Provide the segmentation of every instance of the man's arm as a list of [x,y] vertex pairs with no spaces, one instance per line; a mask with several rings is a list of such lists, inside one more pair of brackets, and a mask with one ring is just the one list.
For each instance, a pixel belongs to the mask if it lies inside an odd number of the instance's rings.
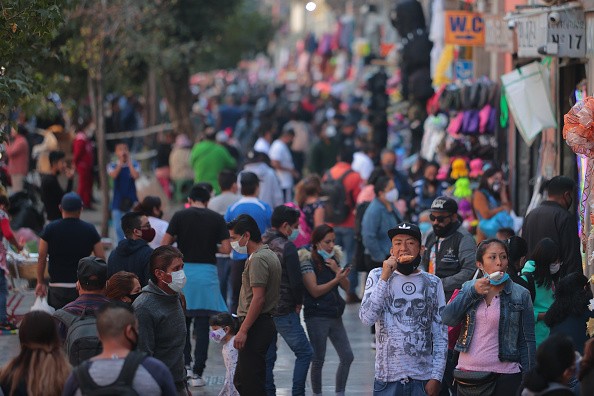
[[232,249],[231,250],[230,239],[224,239],[226,240],[222,240],[219,248],[218,252],[222,254],[230,254]]
[[130,174],[133,179],[136,180],[140,175],[139,168],[138,170],[136,166],[139,164],[133,162],[129,157],[128,164],[128,166],[130,170]]
[[[436,287],[437,291],[436,295],[428,297],[436,299],[435,304],[436,308],[433,313],[432,328],[433,347],[432,348],[433,362],[431,375],[431,379],[440,382],[442,381],[444,371],[446,366],[448,342],[447,330],[447,326],[443,323],[441,315],[446,305],[444,292],[440,280],[438,279]],[[439,392],[439,386],[436,391]]]
[[297,304],[300,305],[302,304],[303,294],[303,278],[301,272],[301,267],[296,247],[291,243],[286,245],[284,254],[285,262],[290,288],[294,298]]
[[143,351],[150,355],[150,356],[154,356],[155,346],[156,345],[155,338],[155,325],[153,316],[144,308],[135,307],[135,314],[138,320],[138,327],[139,331],[138,338],[138,350]]
[[172,245],[174,242],[175,237],[166,232],[163,237],[162,241],[161,242],[161,246]]
[[47,258],[48,246],[47,242],[43,239],[39,239],[38,255],[37,272],[37,284],[35,292],[36,296],[40,296],[43,297],[47,295],[47,285],[46,287],[44,276],[47,263]]
[[96,257],[103,259],[105,259],[105,253],[103,245],[101,241],[100,239],[100,241],[96,243],[93,247],[93,255]]
[[116,179],[118,177],[123,165],[122,163],[118,161],[118,162],[115,166],[109,165],[108,166],[108,174],[112,179]]
[[239,350],[243,349],[244,346],[247,339],[247,334],[249,330],[261,313],[265,303],[265,286],[252,286],[253,297],[246,316],[240,328],[235,337],[234,344],[235,348]]
[[369,207],[363,216],[361,233],[363,240],[363,244],[369,252],[372,259],[377,262],[381,262],[385,259],[388,252],[383,252],[376,237],[379,226],[380,219],[377,211],[369,211]]
[[561,269],[561,276],[574,272],[583,273],[582,262],[582,258],[577,224],[572,213],[563,222],[560,228],[559,233],[560,249],[563,254],[562,261],[563,259],[563,265]]
[[460,269],[458,273],[448,277],[442,278],[443,288],[446,292],[450,292],[461,287],[463,283],[471,279],[475,271],[477,270],[476,265],[476,247],[474,239],[471,235],[466,235],[461,239],[458,251],[458,256],[460,263]]
[[[385,299],[388,293],[388,281],[389,277],[388,272],[391,272],[387,269],[384,271],[382,266],[382,269],[375,269],[370,272],[366,281],[365,290],[361,305],[359,312],[359,317],[363,324],[367,326],[371,326],[375,324],[382,315],[385,303]],[[386,272],[385,276],[380,276],[381,272]],[[384,266],[388,266],[392,264],[384,264]],[[388,259],[383,262],[386,263]]]

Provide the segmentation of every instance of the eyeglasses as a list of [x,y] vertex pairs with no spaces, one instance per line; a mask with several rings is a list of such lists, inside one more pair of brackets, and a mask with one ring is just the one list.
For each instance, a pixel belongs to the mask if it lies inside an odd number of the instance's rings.
[[436,216],[430,213],[429,218],[432,222],[437,220],[440,223],[444,222],[446,219],[450,218],[450,215],[440,216]]

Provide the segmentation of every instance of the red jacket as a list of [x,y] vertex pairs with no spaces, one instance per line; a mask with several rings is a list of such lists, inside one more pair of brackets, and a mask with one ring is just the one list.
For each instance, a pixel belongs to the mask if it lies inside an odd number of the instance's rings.
[[93,162],[94,160],[92,143],[83,132],[78,132],[75,139],[73,143],[73,161],[76,168],[84,168],[88,169],[93,167]]

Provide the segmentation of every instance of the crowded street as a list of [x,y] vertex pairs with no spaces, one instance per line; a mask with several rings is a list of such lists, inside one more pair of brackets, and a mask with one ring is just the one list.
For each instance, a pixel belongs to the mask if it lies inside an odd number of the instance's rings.
[[594,0],[555,1],[413,0],[273,0],[161,1],[0,0],[0,281],[0,396],[168,395],[271,396],[279,395],[468,396],[594,396],[594,96]]

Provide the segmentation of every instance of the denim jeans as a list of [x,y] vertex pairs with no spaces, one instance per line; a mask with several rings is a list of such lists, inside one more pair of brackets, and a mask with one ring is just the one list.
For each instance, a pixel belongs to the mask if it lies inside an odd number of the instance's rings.
[[[311,360],[312,360],[313,350],[308,340],[297,313],[293,312],[286,315],[275,317],[273,318],[277,331],[283,338],[296,357],[293,374],[292,396],[301,396],[305,395],[305,384]],[[277,344],[276,346],[277,337],[276,336],[271,344],[267,353],[267,379],[266,388],[268,396],[275,395],[276,390],[274,384],[273,370],[276,359]]]
[[[356,245],[355,236],[355,232],[353,228],[339,227],[334,227],[335,235],[335,243],[341,246],[344,254],[345,254],[346,263],[351,264],[354,257]],[[351,271],[348,277],[349,278],[350,286],[349,293],[356,293],[356,289],[358,285],[358,271],[356,271],[356,268],[351,268]]]
[[224,300],[228,307],[232,306],[231,305],[231,297],[230,295],[233,287],[231,277],[231,270],[233,262],[232,258],[226,257],[217,257],[217,267],[218,277],[220,285],[221,294]]
[[327,339],[330,339],[339,357],[339,363],[336,374],[335,393],[344,392],[351,364],[354,358],[344,325],[341,318],[315,317],[306,318],[307,331],[313,350],[313,355],[311,367],[311,377],[312,389],[314,394],[320,394],[322,389],[322,370],[325,358]]
[[209,316],[198,316],[196,317],[186,317],[187,332],[186,345],[184,351],[184,357],[185,365],[189,366],[191,363],[191,345],[190,340],[192,336],[192,332],[190,331],[192,319],[194,319],[194,334],[196,337],[196,343],[194,353],[194,363],[192,368],[194,373],[202,376],[205,368],[208,354],[209,338],[210,327],[209,326]]
[[404,381],[385,382],[375,379],[374,382],[373,396],[424,396],[428,394],[425,391],[425,386],[428,381],[424,380],[416,380],[412,379]]
[[5,323],[7,320],[7,305],[6,307],[8,294],[7,281],[5,275],[5,271],[2,269],[0,269],[0,323]]
[[117,240],[114,246],[115,248],[119,242],[125,238],[125,236],[123,230],[121,226],[121,219],[124,213],[121,210],[117,209],[112,209],[111,216],[112,225],[115,231]]

